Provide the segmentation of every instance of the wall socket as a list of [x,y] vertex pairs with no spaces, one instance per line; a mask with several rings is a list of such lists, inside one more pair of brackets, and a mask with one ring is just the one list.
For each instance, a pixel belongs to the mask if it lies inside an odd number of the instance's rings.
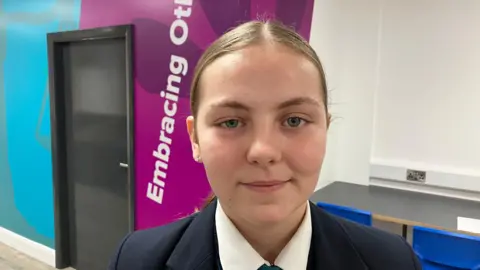
[[411,181],[425,183],[426,181],[426,171],[422,171],[418,170],[407,169],[406,176],[406,180]]

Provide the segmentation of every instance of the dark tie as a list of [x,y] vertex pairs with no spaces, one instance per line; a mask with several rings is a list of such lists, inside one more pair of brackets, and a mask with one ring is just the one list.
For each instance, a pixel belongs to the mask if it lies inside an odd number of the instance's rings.
[[257,269],[260,270],[281,270],[283,269],[277,266],[268,266],[265,264],[263,265],[259,268]]

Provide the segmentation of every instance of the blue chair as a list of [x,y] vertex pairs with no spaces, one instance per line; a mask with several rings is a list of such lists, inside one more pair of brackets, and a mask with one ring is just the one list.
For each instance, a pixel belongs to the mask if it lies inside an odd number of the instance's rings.
[[369,212],[348,207],[344,206],[336,205],[323,202],[317,202],[317,206],[334,215],[353,221],[364,225],[371,226],[372,224],[372,214]]
[[413,227],[413,248],[421,262],[424,270],[443,270],[457,269],[480,270],[480,237],[471,236],[428,228],[418,227]]

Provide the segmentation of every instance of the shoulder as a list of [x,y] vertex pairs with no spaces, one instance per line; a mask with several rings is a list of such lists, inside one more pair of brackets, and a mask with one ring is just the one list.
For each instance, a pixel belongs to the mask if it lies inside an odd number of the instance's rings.
[[108,270],[144,269],[155,269],[164,265],[188,226],[195,217],[195,214],[178,221],[162,226],[133,232],[126,236],[121,242],[112,258]]
[[365,262],[371,269],[382,269],[386,268],[395,269],[405,269],[420,270],[421,268],[420,264],[410,245],[406,241],[403,237],[370,226],[366,226],[349,221],[338,217],[334,217],[345,233],[354,247]]

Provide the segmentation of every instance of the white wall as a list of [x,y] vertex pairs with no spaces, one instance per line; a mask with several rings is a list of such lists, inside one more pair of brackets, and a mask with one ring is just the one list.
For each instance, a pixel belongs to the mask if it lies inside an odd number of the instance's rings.
[[480,37],[479,33],[480,19],[480,1],[472,0],[438,0],[434,1],[426,0],[385,0],[383,4],[383,17],[381,30],[379,89],[376,96],[375,121],[372,161],[372,170],[377,171],[376,177],[380,177],[384,174],[394,175],[395,171],[400,174],[391,180],[404,180],[406,168],[427,170],[426,184],[440,187],[467,190],[480,191]]
[[[338,181],[389,186],[445,195],[472,197],[472,191],[480,191],[480,75],[480,37],[478,33],[480,22],[480,0],[376,0],[359,1],[349,0],[317,0],[315,3],[311,42],[324,63],[331,91],[332,111],[334,116],[339,117],[330,132],[327,158],[320,184],[332,181]],[[427,170],[427,183],[421,185],[404,182],[406,168]],[[480,195],[473,194],[474,199],[480,199]]]
[[369,180],[369,165],[373,127],[374,95],[376,86],[377,42],[379,7],[379,1],[337,0],[316,0],[314,7],[311,36],[310,41],[323,63],[327,76],[327,81],[330,92],[330,106],[334,121],[329,132],[327,151],[327,155],[320,180],[319,187],[333,181],[342,181],[367,185]]

